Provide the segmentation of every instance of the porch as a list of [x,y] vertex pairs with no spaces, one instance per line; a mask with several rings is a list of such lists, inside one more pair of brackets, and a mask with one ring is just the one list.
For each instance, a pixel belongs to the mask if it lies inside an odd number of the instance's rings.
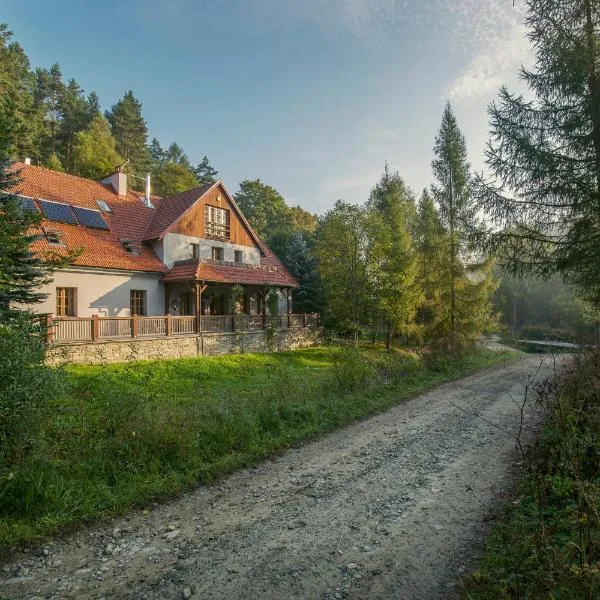
[[173,315],[169,314],[162,316],[102,317],[95,315],[88,317],[48,317],[46,329],[47,344],[68,344],[76,342],[100,342],[133,339],[152,339],[181,336],[189,336],[204,333],[247,332],[267,330],[279,330],[308,328],[317,329],[320,325],[320,314],[286,314],[268,315],[264,313],[255,315],[243,314],[211,315]]

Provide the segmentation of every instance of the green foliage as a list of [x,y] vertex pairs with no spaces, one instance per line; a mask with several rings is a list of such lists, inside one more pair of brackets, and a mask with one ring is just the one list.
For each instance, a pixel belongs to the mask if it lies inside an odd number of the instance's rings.
[[[26,305],[38,303],[46,297],[37,290],[47,279],[48,265],[44,263],[40,257],[31,251],[30,245],[37,235],[34,228],[40,223],[40,213],[22,210],[21,205],[15,195],[3,194],[0,197],[0,321],[12,318],[19,308],[24,309]],[[11,170],[7,159],[0,159],[0,189],[14,189],[19,183],[18,172]]]
[[[296,442],[335,428],[384,409],[409,396],[469,370],[506,359],[508,355],[482,353],[474,363],[456,363],[444,374],[423,369],[419,355],[398,351],[388,352],[379,348],[318,348],[285,353],[256,355],[248,354],[184,360],[144,362],[98,367],[69,367],[69,388],[64,393],[44,394],[38,428],[29,440],[29,450],[11,468],[12,476],[0,479],[0,548],[7,549],[22,541],[35,539],[68,525],[99,516],[117,513],[209,480],[241,466],[251,464]],[[45,385],[38,384],[37,398]],[[345,373],[353,378],[348,386]]]
[[369,284],[369,271],[371,260],[373,223],[374,215],[363,207],[345,203],[340,200],[323,218],[316,234],[315,254],[317,258],[326,301],[325,317],[329,326],[342,332],[352,334],[356,342],[362,329],[362,324],[367,320],[371,306],[369,302],[371,290]]
[[600,354],[596,351],[578,357],[572,369],[557,387],[553,384],[540,388],[541,399],[549,408],[549,419],[544,428],[536,455],[528,459],[528,473],[520,488],[518,497],[508,508],[504,519],[494,530],[488,542],[482,565],[466,584],[465,599],[507,598],[557,598],[566,599],[595,598],[600,595],[600,519],[598,513],[600,502],[600,475],[598,469],[600,454]]
[[600,304],[600,212],[600,82],[598,33],[600,29],[600,14],[595,0],[527,0],[526,24],[535,60],[531,69],[521,69],[521,79],[528,88],[526,95],[510,93],[504,86],[500,92],[499,100],[490,107],[491,137],[486,159],[494,178],[477,180],[477,189],[481,207],[489,217],[486,243],[514,273],[546,277],[559,272],[580,286],[591,301]]
[[422,291],[417,279],[418,271],[417,255],[413,243],[413,235],[416,209],[414,196],[397,172],[390,175],[387,164],[380,180],[371,192],[367,208],[374,213],[371,219],[371,227],[372,247],[369,267],[371,292],[374,297],[373,302],[387,324],[387,346],[389,347],[395,333],[399,333],[405,336],[414,332],[415,313],[422,300]]
[[116,142],[116,150],[128,163],[128,172],[139,177],[147,172],[149,165],[149,157],[146,145],[147,139],[147,125],[142,114],[142,104],[134,95],[130,89],[105,115],[110,125],[111,132]]
[[123,159],[116,150],[116,142],[111,133],[107,120],[101,115],[97,115],[92,121],[87,129],[76,134],[72,152],[73,172],[80,176],[92,179],[99,179],[112,173],[118,165],[122,164]]
[[438,322],[438,336],[447,336],[451,343],[461,345],[475,340],[482,332],[493,328],[497,318],[492,314],[492,295],[497,285],[492,275],[493,263],[488,259],[477,260],[470,242],[473,231],[477,228],[475,204],[470,195],[471,175],[466,153],[466,143],[451,107],[448,103],[444,111],[440,128],[434,147],[435,158],[432,164],[437,183],[432,186],[433,195],[438,207],[441,224],[446,232],[445,239],[440,238],[441,245],[440,249],[443,268],[443,277],[440,283],[440,302],[448,307],[446,319]]
[[293,290],[293,308],[296,313],[305,313],[322,312],[324,304],[322,284],[314,254],[303,234],[298,232],[294,236],[289,245],[284,261],[291,274],[298,280],[299,287]]
[[215,182],[218,171],[212,167],[209,160],[207,156],[205,155],[202,160],[194,170],[197,179],[200,184],[211,183]]
[[13,469],[27,454],[36,436],[37,419],[44,400],[61,392],[62,379],[60,371],[44,367],[45,348],[39,325],[35,325],[26,317],[14,317],[9,321],[0,321],[0,405],[0,498],[2,497],[7,478]]
[[152,180],[153,192],[160,196],[164,197],[199,186],[197,180],[193,172],[184,165],[167,161],[154,171],[154,175]]

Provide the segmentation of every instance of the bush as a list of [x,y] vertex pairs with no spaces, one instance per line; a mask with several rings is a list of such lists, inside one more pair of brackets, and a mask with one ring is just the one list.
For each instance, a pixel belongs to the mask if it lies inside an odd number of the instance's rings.
[[40,409],[46,398],[60,393],[63,381],[61,370],[51,369],[44,365],[45,347],[39,332],[24,316],[8,322],[0,323],[0,481],[13,464],[25,455],[35,432],[36,424]]
[[337,389],[345,393],[352,392],[366,388],[373,380],[375,376],[375,372],[374,365],[367,358],[365,353],[361,352],[359,348],[352,346],[344,346],[336,350],[332,356],[333,376]]

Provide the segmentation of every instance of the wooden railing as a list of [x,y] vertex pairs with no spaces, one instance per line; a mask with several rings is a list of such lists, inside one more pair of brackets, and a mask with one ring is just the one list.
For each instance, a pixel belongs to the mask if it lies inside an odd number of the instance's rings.
[[312,314],[283,314],[270,316],[241,314],[237,315],[202,316],[198,318],[194,316],[165,316],[101,317],[97,315],[79,318],[69,317],[47,317],[47,343],[61,343],[146,338],[156,338],[165,336],[190,335],[199,333],[247,331],[253,331],[271,328],[282,329],[304,327],[320,327],[320,316],[316,313]]

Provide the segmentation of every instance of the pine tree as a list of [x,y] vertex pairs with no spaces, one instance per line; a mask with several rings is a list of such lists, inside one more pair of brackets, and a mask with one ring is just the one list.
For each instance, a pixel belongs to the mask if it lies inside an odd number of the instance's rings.
[[449,314],[444,333],[448,336],[452,346],[456,347],[463,343],[470,343],[486,328],[492,324],[491,305],[491,296],[497,284],[492,276],[492,262],[482,257],[477,259],[469,243],[471,234],[477,228],[475,204],[471,197],[471,179],[464,136],[460,130],[450,104],[446,104],[440,128],[434,147],[435,158],[432,163],[434,174],[438,181],[431,189],[438,205],[441,222],[448,235],[444,265],[447,285],[442,287],[443,294],[447,294]]
[[94,179],[99,179],[113,172],[117,166],[123,162],[123,158],[118,153],[116,149],[116,142],[112,136],[108,122],[102,115],[98,114],[87,129],[76,134],[72,153],[73,172],[79,176]]
[[57,137],[57,144],[58,150],[53,154],[58,154],[67,171],[72,171],[72,152],[76,134],[84,129],[88,126],[88,104],[85,99],[83,91],[74,79],[71,79],[65,87],[59,99],[58,106],[60,113],[60,127]]
[[183,165],[174,162],[166,161],[158,169],[154,171],[153,182],[153,188],[156,194],[160,196],[167,196],[199,186],[194,173]]
[[419,279],[423,294],[423,301],[418,311],[417,319],[425,339],[430,340],[442,337],[444,324],[447,320],[448,310],[444,298],[444,290],[447,280],[445,269],[446,265],[446,252],[449,247],[449,242],[447,233],[444,229],[437,209],[430,193],[424,189],[418,208],[415,231],[415,242],[418,254],[419,270]]
[[37,68],[36,73],[36,83],[34,95],[35,105],[40,112],[42,120],[42,129],[40,137],[40,159],[44,164],[52,153],[57,153],[60,149],[59,131],[61,127],[62,115],[60,105],[61,100],[64,94],[65,86],[62,80],[62,74],[58,64],[54,64],[50,70]]
[[10,121],[13,133],[10,144],[6,151],[11,157],[22,160],[26,156],[39,159],[38,147],[41,125],[41,115],[34,105],[34,99],[33,92],[35,79],[30,70],[30,63],[21,46],[16,42],[12,41],[12,34],[6,24],[0,23],[0,121]]
[[[38,291],[40,286],[47,281],[47,267],[40,257],[31,251],[30,245],[37,237],[37,226],[40,222],[42,216],[36,212],[24,210],[15,195],[4,193],[0,196],[0,321],[10,320],[29,305],[42,301],[46,296]],[[0,189],[8,190],[16,188],[20,180],[17,172],[10,168],[10,162],[0,147],[0,185]]]
[[439,132],[435,142],[434,151],[436,157],[432,163],[433,171],[438,183],[432,187],[433,194],[438,204],[442,222],[449,234],[449,249],[446,266],[448,273],[450,288],[450,328],[449,333],[453,342],[457,335],[457,283],[462,274],[461,253],[466,250],[466,230],[472,214],[472,205],[469,194],[470,171],[467,160],[465,139],[458,126],[455,116],[449,103],[445,107]]
[[199,183],[201,184],[208,183],[212,183],[216,181],[216,175],[218,175],[218,171],[212,167],[209,160],[207,156],[205,155],[202,160],[194,170]]
[[414,332],[414,319],[417,308],[421,301],[421,290],[417,279],[418,269],[417,257],[413,244],[412,233],[414,229],[415,211],[415,197],[398,174],[390,174],[387,163],[384,172],[380,180],[371,192],[368,207],[379,217],[372,220],[373,227],[371,234],[373,242],[369,267],[374,285],[375,302],[385,320],[387,329],[386,346],[389,348],[396,333],[407,335]]
[[533,69],[521,69],[521,78],[529,89],[528,97],[511,93],[503,86],[498,101],[490,107],[491,139],[487,152],[487,163],[493,174],[493,179],[478,178],[476,189],[481,206],[491,221],[486,240],[489,248],[497,252],[501,260],[513,273],[546,276],[561,272],[580,286],[590,299],[600,304],[600,46],[600,14],[596,0],[528,0],[526,22],[529,30],[528,37],[536,57]]
[[298,280],[299,286],[293,293],[293,304],[295,312],[304,313],[321,312],[323,308],[323,291],[316,260],[304,236],[299,231],[293,237],[289,245],[285,259],[285,264],[292,275]]
[[[137,177],[143,177],[149,168],[149,157],[146,145],[147,141],[147,126],[142,114],[142,103],[136,99],[131,89],[114,105],[110,111],[106,111],[105,115],[110,125],[112,134],[117,143],[116,150],[128,162],[127,171]],[[139,186],[140,182],[132,179],[132,186]]]

